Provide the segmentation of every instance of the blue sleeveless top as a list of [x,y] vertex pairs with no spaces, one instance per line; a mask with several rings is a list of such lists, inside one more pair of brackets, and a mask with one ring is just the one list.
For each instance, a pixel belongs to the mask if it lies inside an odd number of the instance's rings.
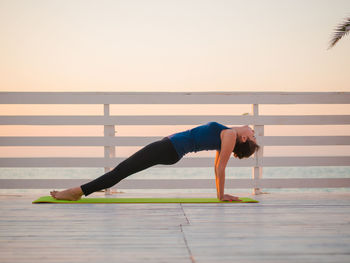
[[222,130],[227,129],[231,129],[217,122],[209,122],[209,123],[196,127],[192,129],[177,133],[167,136],[171,141],[174,147],[180,158],[181,158],[186,154],[190,152],[195,152],[205,150],[221,150],[221,141],[220,134]]

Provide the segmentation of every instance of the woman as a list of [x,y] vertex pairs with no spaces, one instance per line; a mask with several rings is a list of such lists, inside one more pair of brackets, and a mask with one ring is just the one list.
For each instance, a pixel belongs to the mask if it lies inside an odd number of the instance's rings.
[[257,145],[253,130],[249,126],[233,127],[230,128],[216,122],[210,122],[192,129],[170,135],[158,141],[149,144],[122,162],[111,171],[92,181],[80,186],[61,191],[50,191],[52,197],[61,200],[79,200],[83,194],[86,196],[94,192],[111,187],[130,175],[158,164],[162,164],[169,165],[177,163],[186,153],[207,150],[217,150],[215,161],[215,174],[217,194],[218,199],[224,201],[239,201],[239,198],[228,194],[224,194],[225,174],[225,168],[232,152],[235,158],[243,159],[250,156],[259,149],[259,145]]

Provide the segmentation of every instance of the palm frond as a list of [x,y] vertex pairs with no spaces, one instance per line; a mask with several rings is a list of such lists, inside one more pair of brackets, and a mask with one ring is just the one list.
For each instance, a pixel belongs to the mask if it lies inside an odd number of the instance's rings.
[[337,26],[334,33],[332,38],[330,42],[329,48],[328,49],[332,48],[341,38],[349,33],[350,29],[350,17],[349,17],[345,19],[345,21]]

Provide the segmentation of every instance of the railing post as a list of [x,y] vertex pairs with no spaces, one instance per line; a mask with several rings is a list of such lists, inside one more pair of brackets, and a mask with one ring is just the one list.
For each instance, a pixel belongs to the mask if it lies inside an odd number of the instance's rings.
[[[114,158],[115,156],[115,146],[105,145],[104,148],[104,157],[106,160],[110,158]],[[109,138],[107,137],[111,137],[115,136],[115,126],[113,125],[104,125],[104,137],[106,141]],[[104,104],[104,115],[105,117],[110,116],[110,105],[108,104]],[[106,173],[112,170],[112,168],[110,167],[104,167],[104,172]],[[106,190],[105,193],[106,195],[110,195],[111,194],[110,189],[104,189]]]
[[[255,153],[255,161],[256,159],[255,165],[252,172],[253,174],[254,186],[258,185],[256,184],[257,180],[262,179],[262,168],[260,164],[260,160],[262,160],[263,154],[263,147],[262,145],[258,152]],[[254,125],[254,127],[255,135],[260,137],[264,136],[264,125]],[[259,115],[259,105],[257,104],[253,104],[253,115],[256,117],[260,116]],[[262,194],[262,192],[260,188],[255,187],[253,190],[253,194],[255,195]]]

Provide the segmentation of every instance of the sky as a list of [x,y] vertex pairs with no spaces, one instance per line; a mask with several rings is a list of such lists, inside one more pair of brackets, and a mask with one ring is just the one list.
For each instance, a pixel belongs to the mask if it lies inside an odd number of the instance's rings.
[[[350,91],[349,79],[350,57],[350,36],[345,36],[331,49],[327,49],[335,27],[350,15],[350,0],[249,0],[245,1],[225,0],[157,0],[98,1],[80,0],[7,0],[0,0],[0,91],[116,91],[180,91],[249,91],[297,91]],[[50,114],[101,114],[102,108],[93,106],[79,107],[31,105],[0,105],[1,115]],[[71,128],[67,133],[67,127],[22,127],[0,126],[0,136],[16,136],[58,134],[74,135],[83,134],[92,136],[101,135],[100,127],[75,127],[76,133]],[[291,134],[310,135],[350,135],[349,125],[340,127],[324,127],[304,129],[285,127],[267,127],[265,135]],[[278,108],[278,113],[298,112],[302,114],[328,113],[339,114],[350,114],[349,105],[333,105],[328,107],[315,105],[282,110]],[[160,135],[154,128],[117,127],[120,135]],[[160,134],[167,135],[186,127],[165,127]],[[31,147],[22,147],[14,150],[23,155],[33,154]],[[135,108],[131,108],[114,108],[115,114],[132,113]],[[333,152],[341,155],[350,154],[350,147],[344,147],[339,153],[339,147]],[[194,113],[196,109],[176,108],[176,112],[182,115],[181,110]],[[226,106],[217,107],[211,113],[227,111]],[[103,150],[91,149],[90,154],[103,155]],[[152,115],[152,105],[142,105],[143,112],[149,108]],[[246,112],[251,110],[251,106],[246,105],[239,111]],[[265,109],[266,114],[276,113],[276,109]],[[2,151],[1,156],[15,153],[9,151]],[[76,147],[76,155],[82,155],[82,150]],[[52,147],[52,154],[63,154]],[[158,108],[153,108],[153,112],[159,112]]]
[[224,0],[180,0],[176,1],[162,0],[91,1],[87,0],[20,0],[0,0],[0,91],[7,91],[278,91],[350,91],[348,76],[350,65],[350,36],[345,37],[334,48],[327,50],[331,34],[336,26],[350,15],[350,0],[250,0],[246,1]]

